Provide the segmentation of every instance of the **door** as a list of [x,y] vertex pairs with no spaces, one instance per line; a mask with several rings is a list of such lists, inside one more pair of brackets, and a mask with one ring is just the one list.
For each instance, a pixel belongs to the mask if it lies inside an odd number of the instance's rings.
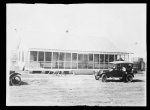
[[121,77],[122,75],[122,69],[120,68],[122,68],[121,64],[117,64],[116,67],[116,69],[112,71],[114,72],[112,73],[113,75],[113,77]]

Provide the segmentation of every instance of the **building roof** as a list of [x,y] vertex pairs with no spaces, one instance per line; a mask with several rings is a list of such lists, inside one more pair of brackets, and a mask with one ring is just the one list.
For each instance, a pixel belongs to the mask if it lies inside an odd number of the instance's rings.
[[108,63],[116,64],[120,64],[125,63],[132,64],[132,62],[126,61],[112,61],[114,62],[110,62]]
[[[45,36],[39,37],[34,37],[34,40],[27,40],[22,43],[22,46],[27,48],[31,48],[46,49],[50,49],[63,50],[67,50],[84,51],[88,51],[111,52],[127,52],[123,50],[125,49],[119,49],[119,46],[118,46],[111,41],[112,40],[105,37],[85,36],[80,36],[70,35],[66,36],[62,34],[63,35],[57,34],[53,34],[52,36],[48,37],[43,37]],[[129,53],[128,51],[127,53]]]

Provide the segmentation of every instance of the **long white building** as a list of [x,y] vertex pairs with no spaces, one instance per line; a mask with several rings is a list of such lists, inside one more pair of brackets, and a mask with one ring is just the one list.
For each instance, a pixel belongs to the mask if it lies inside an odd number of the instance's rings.
[[[120,60],[124,60],[129,61],[129,54],[131,53],[127,52],[121,51],[114,46],[113,43],[108,40],[104,38],[100,41],[102,42],[97,42],[93,40],[92,38],[90,42],[86,42],[86,39],[85,42],[87,43],[81,42],[80,38],[78,41],[80,42],[74,42],[74,40],[70,39],[61,43],[57,43],[57,41],[53,41],[56,45],[52,45],[45,41],[45,47],[42,45],[35,45],[39,43],[30,43],[24,45],[22,42],[19,48],[18,54],[19,60],[18,58],[18,63],[23,70],[32,71],[63,71],[82,70],[93,70],[108,69],[111,65],[108,63],[113,61]],[[93,42],[98,43],[93,45]],[[51,41],[49,41],[49,42],[53,42]]]

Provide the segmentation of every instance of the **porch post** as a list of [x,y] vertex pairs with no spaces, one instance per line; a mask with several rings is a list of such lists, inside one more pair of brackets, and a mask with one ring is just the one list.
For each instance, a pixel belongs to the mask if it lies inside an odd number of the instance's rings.
[[105,53],[104,56],[104,61],[103,65],[104,65],[103,69],[105,69]]
[[115,53],[114,55],[114,62],[115,60]]
[[38,67],[38,61],[39,51],[37,51],[37,69]]
[[77,54],[77,70],[78,68],[78,52]]
[[28,73],[29,75],[29,71],[30,63],[30,51],[28,51],[28,61],[27,59],[28,63]]
[[51,52],[51,68],[52,70],[53,58],[53,52]]
[[72,68],[72,51],[71,53],[71,70]]
[[94,53],[93,55],[93,70],[94,68]]

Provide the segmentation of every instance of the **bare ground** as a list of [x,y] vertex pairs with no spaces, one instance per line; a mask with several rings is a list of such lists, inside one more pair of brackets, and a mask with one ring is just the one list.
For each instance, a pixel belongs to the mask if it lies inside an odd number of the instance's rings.
[[101,80],[95,80],[94,76],[92,75],[66,75],[58,76],[47,74],[22,74],[22,84],[19,86],[9,86],[9,90],[8,95],[9,93],[8,102],[10,102],[6,105],[21,105],[28,106],[32,105],[39,106],[74,106],[78,105],[99,106],[146,106],[146,81],[145,74],[136,74],[134,79],[133,82],[129,83],[120,82],[118,79],[109,79],[108,82],[103,83]]

